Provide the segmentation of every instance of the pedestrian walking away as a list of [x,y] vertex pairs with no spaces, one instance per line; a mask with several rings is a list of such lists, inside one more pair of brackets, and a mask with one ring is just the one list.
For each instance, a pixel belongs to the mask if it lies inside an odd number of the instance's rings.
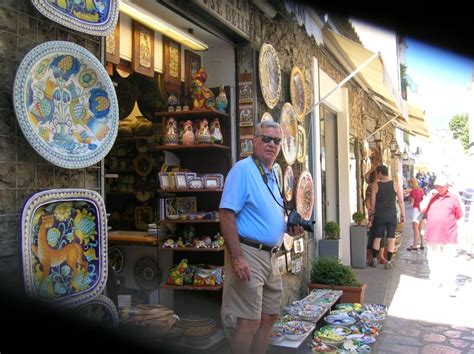
[[282,282],[276,255],[283,240],[285,231],[294,236],[303,233],[303,228],[298,225],[287,229],[285,221],[285,207],[272,166],[279,152],[282,132],[279,124],[273,121],[263,121],[256,126],[253,142],[254,154],[236,163],[228,174],[219,209],[220,225],[226,244],[225,276],[221,314],[223,323],[230,338],[232,354],[259,353],[265,354],[273,324],[279,315],[282,296]]
[[[377,256],[380,250],[381,245],[381,241],[385,233],[387,237],[387,260],[385,264],[386,269],[392,268],[392,257],[395,250],[395,235],[396,227],[398,222],[403,223],[405,216],[405,211],[402,188],[399,184],[388,177],[388,168],[384,165],[380,165],[376,167],[377,179],[373,184],[372,188],[371,203],[371,216],[369,219],[369,227],[374,225],[374,239],[372,247],[372,254],[373,258],[370,265],[375,268],[377,264]],[[398,202],[400,213],[400,217],[397,221],[397,210],[396,203]]]
[[427,220],[426,231],[426,240],[428,247],[428,252],[427,256],[430,272],[430,279],[435,286],[444,286],[450,296],[456,296],[456,271],[454,265],[457,251],[458,235],[457,221],[463,216],[463,213],[459,198],[454,192],[449,189],[452,185],[450,179],[444,175],[439,175],[434,182],[434,187],[423,200],[420,205],[421,211],[426,213]]

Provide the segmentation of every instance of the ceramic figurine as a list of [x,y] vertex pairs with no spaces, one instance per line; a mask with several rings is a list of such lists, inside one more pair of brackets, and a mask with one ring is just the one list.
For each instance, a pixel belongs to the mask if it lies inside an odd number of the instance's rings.
[[196,134],[196,140],[198,144],[212,143],[211,142],[211,135],[209,130],[208,123],[207,119],[204,119],[200,121],[199,129]]
[[228,104],[228,100],[226,96],[225,90],[223,85],[221,85],[219,89],[219,93],[217,97],[216,98],[216,107],[218,111],[225,112],[225,110]]
[[168,106],[168,111],[175,111],[175,109],[179,104],[178,98],[174,92],[172,92],[169,97],[167,102]]
[[218,119],[219,118],[214,118],[214,119],[211,125],[211,133],[212,139],[214,143],[221,144],[223,141],[223,137],[221,132],[220,123]]
[[184,124],[184,129],[182,139],[182,143],[185,145],[193,145],[195,142],[195,135],[193,131],[193,125],[191,121],[189,120],[187,120]]
[[204,85],[207,79],[207,73],[201,68],[193,75],[193,79],[191,87],[191,95],[193,99],[193,109],[213,109],[216,103],[214,93]]
[[178,133],[176,120],[172,117],[168,120],[167,124],[166,131],[164,138],[164,144],[167,145],[177,145],[178,143]]

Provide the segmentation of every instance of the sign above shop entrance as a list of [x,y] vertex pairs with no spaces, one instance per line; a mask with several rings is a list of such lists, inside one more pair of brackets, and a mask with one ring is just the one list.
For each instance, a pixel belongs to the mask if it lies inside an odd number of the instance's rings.
[[248,0],[224,0],[220,1],[204,0],[193,0],[197,5],[226,25],[241,36],[248,40],[250,39],[250,13]]

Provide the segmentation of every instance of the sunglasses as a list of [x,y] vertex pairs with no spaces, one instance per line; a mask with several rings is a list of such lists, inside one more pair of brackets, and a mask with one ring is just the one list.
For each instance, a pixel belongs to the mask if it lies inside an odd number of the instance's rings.
[[268,136],[266,135],[258,135],[264,143],[270,143],[273,139],[273,141],[275,145],[279,145],[281,141],[281,138]]

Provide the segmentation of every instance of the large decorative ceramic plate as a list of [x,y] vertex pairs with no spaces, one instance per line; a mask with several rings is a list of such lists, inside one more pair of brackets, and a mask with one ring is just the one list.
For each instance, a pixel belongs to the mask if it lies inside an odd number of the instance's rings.
[[113,32],[116,26],[119,13],[119,0],[102,0],[98,1],[88,0],[83,1],[71,0],[64,0],[60,1],[54,0],[32,0],[33,4],[40,13],[52,20],[74,30],[85,33],[97,36],[106,36]]
[[79,189],[56,189],[39,192],[31,196],[23,208],[21,219],[21,239],[23,274],[25,290],[28,295],[53,304],[72,306],[80,305],[98,296],[105,289],[107,276],[107,226],[105,206],[102,197],[95,191]]
[[293,197],[294,183],[294,175],[293,170],[291,166],[287,166],[285,170],[284,177],[284,194],[285,198],[287,201],[291,201]]
[[138,260],[134,268],[134,275],[138,286],[143,289],[147,291],[157,288],[159,280],[159,270],[157,262],[151,258],[145,257]]
[[118,129],[118,103],[113,85],[103,66],[89,51],[73,43],[61,41],[52,41],[37,46],[26,55],[18,68],[14,84],[14,108],[20,126],[27,140],[42,157],[58,166],[71,169],[91,166],[103,159],[114,144]]
[[285,103],[282,109],[280,119],[280,125],[282,129],[282,151],[286,161],[289,165],[293,165],[296,160],[297,152],[298,125],[294,110],[290,103]]
[[266,121],[274,121],[274,120],[272,116],[269,112],[265,112],[265,114],[264,112],[261,118],[261,122]]
[[118,327],[119,321],[119,314],[117,309],[115,305],[111,299],[103,295],[99,295],[98,297],[84,304],[79,306],[75,311],[78,315],[90,321],[94,321],[97,325],[106,326]]
[[280,193],[283,193],[283,175],[282,170],[280,164],[279,164],[275,162],[272,168],[276,178],[280,191]]
[[312,177],[309,171],[305,171],[300,174],[296,190],[296,207],[297,211],[303,219],[310,219],[312,213],[314,201],[314,190]]
[[304,122],[306,110],[306,101],[307,97],[305,84],[304,77],[300,69],[296,65],[291,72],[290,85],[290,89],[291,103],[294,109],[296,117],[300,122]]
[[304,163],[306,158],[307,152],[307,142],[305,130],[303,126],[299,125],[298,126],[298,134],[297,141],[298,145],[297,146],[297,154],[296,158],[298,162],[303,163]]
[[272,44],[264,43],[260,49],[259,60],[259,76],[262,95],[267,106],[271,109],[273,109],[279,101],[281,89],[281,77],[280,66],[278,56]]

